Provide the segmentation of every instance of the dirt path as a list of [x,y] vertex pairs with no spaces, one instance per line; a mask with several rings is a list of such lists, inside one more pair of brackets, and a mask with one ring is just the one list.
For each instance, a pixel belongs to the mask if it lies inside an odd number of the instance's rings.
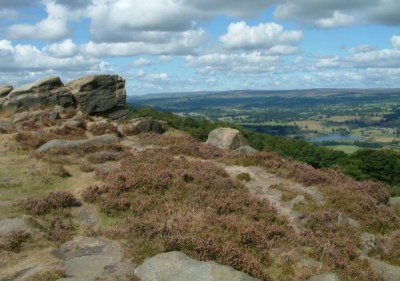
[[[318,203],[323,201],[323,194],[315,187],[305,187],[302,185],[280,177],[270,173],[259,167],[229,166],[224,166],[224,168],[230,176],[236,178],[236,176],[242,173],[246,173],[250,176],[251,180],[244,183],[248,190],[253,194],[259,197],[266,198],[276,207],[279,213],[287,217],[290,223],[296,231],[301,231],[302,229],[301,219],[303,214],[293,209],[296,203],[307,203],[307,198]],[[284,201],[284,195],[289,196],[290,200]]]

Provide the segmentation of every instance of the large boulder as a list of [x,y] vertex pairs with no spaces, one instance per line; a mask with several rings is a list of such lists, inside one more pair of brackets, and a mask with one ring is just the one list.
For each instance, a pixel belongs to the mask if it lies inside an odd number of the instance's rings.
[[214,130],[209,134],[208,138],[207,143],[211,144],[219,148],[227,150],[236,150],[242,147],[247,146],[248,146],[248,144],[246,140],[243,136],[238,130],[230,128],[219,128]]
[[214,262],[203,262],[195,260],[180,252],[174,252],[164,253],[145,260],[143,264],[136,268],[135,275],[140,278],[141,281],[219,281],[257,281],[258,279],[253,278],[246,274],[235,270],[230,267],[218,264]]
[[0,85],[0,98],[2,98],[6,96],[13,90],[13,86],[9,85]]
[[66,86],[74,97],[79,108],[89,114],[106,112],[107,111],[117,107],[124,107],[126,104],[126,98],[125,81],[121,76],[115,75],[92,75],[67,83]]
[[24,108],[29,108],[42,105],[48,106],[51,105],[60,105],[64,107],[68,106],[72,106],[74,103],[73,98],[71,94],[67,88],[65,88],[59,77],[50,77],[28,84],[24,85],[13,90],[6,96],[3,102],[3,107]]
[[161,134],[167,131],[169,127],[167,121],[155,120],[151,118],[137,118],[139,119],[135,119],[131,120],[128,124],[123,125],[121,130],[123,135],[134,135],[142,133],[152,132]]

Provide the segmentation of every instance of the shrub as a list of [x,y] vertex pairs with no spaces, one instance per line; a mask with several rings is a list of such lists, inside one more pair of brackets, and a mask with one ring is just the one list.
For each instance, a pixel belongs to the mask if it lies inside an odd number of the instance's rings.
[[247,173],[241,173],[237,175],[236,178],[241,181],[247,182],[251,180],[251,178],[249,174]]
[[269,250],[280,246],[293,238],[293,233],[286,220],[278,216],[277,212],[269,203],[250,194],[238,181],[230,179],[224,169],[211,162],[190,160],[183,156],[177,157],[170,150],[154,149],[138,153],[125,152],[121,157],[121,166],[118,170],[102,175],[108,185],[88,187],[83,194],[84,201],[96,202],[104,213],[112,215],[124,214],[122,219],[108,231],[114,237],[128,239],[135,261],[140,262],[140,260],[161,251],[180,250],[202,260],[215,260],[251,274],[264,280],[270,280],[265,270],[270,262]]
[[17,252],[21,249],[22,244],[28,240],[31,236],[29,232],[20,230],[22,231],[14,231],[8,235],[3,243],[0,243],[0,249],[5,249],[3,250]]
[[68,170],[61,164],[56,164],[51,167],[52,171],[52,174],[63,178],[71,177],[72,176]]
[[56,191],[51,193],[48,195],[43,197],[29,198],[24,201],[22,205],[24,209],[35,215],[42,215],[53,211],[67,208],[72,207],[76,207],[82,204],[69,192]]

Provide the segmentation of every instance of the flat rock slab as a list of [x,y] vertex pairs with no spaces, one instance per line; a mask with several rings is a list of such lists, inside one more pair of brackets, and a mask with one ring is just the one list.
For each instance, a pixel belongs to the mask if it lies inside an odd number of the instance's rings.
[[337,274],[329,272],[327,272],[325,273],[311,277],[309,280],[310,281],[339,281],[341,280]]
[[43,145],[36,150],[39,152],[43,152],[51,149],[62,148],[75,148],[79,147],[83,145],[92,144],[94,145],[99,144],[112,144],[118,142],[119,138],[112,134],[107,134],[100,136],[94,137],[90,139],[80,140],[52,140]]
[[130,262],[122,260],[122,250],[120,245],[118,242],[102,238],[97,238],[77,236],[71,241],[69,241],[60,246],[60,248],[53,252],[54,256],[64,261],[64,267],[66,272],[69,277],[60,279],[57,281],[81,281],[79,280],[91,281],[98,280],[98,278],[105,278],[109,277],[119,281],[128,280],[132,277],[135,266]]
[[180,252],[167,252],[148,259],[135,270],[135,275],[141,279],[141,281],[220,281],[256,281],[258,280],[244,273],[237,271],[230,267],[218,264],[214,262],[203,262],[195,260]]
[[10,219],[6,219],[0,220],[0,237],[2,236],[6,236],[12,233],[12,232],[26,229],[26,225],[24,219],[22,218],[14,218]]
[[400,279],[400,267],[398,266],[391,265],[382,261],[377,260],[372,258],[368,258],[369,262],[370,261],[373,268],[377,273],[383,277],[385,281],[399,281]]

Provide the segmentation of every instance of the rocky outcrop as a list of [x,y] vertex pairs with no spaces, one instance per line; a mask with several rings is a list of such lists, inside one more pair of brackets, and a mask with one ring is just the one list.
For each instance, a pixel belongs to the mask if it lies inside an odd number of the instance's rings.
[[73,98],[69,90],[65,88],[59,77],[50,77],[38,81],[33,83],[27,84],[13,90],[7,95],[3,103],[3,107],[24,108],[30,108],[42,105],[46,106],[53,105],[59,105],[64,107],[68,106],[72,106],[74,103]]
[[[126,105],[126,98],[125,81],[121,76],[115,75],[93,75],[69,82],[65,86],[59,77],[51,77],[40,80],[33,83],[24,85],[15,89],[8,85],[0,86],[0,108],[10,108],[23,109],[32,108],[40,106],[58,106],[65,107],[76,106],[81,110],[89,114],[102,113],[121,108]],[[121,120],[122,116],[116,116]]]
[[0,85],[0,98],[2,98],[6,96],[13,90],[13,86],[9,85]]
[[205,281],[203,280],[212,281],[257,281],[258,279],[253,278],[246,274],[235,270],[230,267],[218,264],[214,262],[202,262],[195,260],[180,252],[170,252],[166,253],[160,254],[146,260],[143,264],[136,268],[135,274],[142,281]]
[[124,107],[126,104],[126,98],[125,81],[121,76],[115,75],[93,75],[69,82],[66,86],[73,96],[77,103],[79,108],[89,114],[105,112],[116,107]]
[[167,131],[169,127],[167,121],[155,120],[151,118],[139,118],[133,120],[129,123],[122,126],[121,130],[123,134],[128,136],[143,133],[152,132],[156,133],[161,134]]
[[75,148],[79,147],[83,145],[87,145],[108,144],[112,144],[117,142],[119,138],[114,135],[110,134],[94,137],[90,139],[80,140],[52,140],[41,146],[36,150],[39,152],[43,152],[51,149],[64,148]]
[[207,143],[211,144],[219,148],[227,150],[236,150],[240,148],[248,145],[246,140],[243,136],[238,130],[230,128],[219,128],[214,130],[209,134],[208,138]]

